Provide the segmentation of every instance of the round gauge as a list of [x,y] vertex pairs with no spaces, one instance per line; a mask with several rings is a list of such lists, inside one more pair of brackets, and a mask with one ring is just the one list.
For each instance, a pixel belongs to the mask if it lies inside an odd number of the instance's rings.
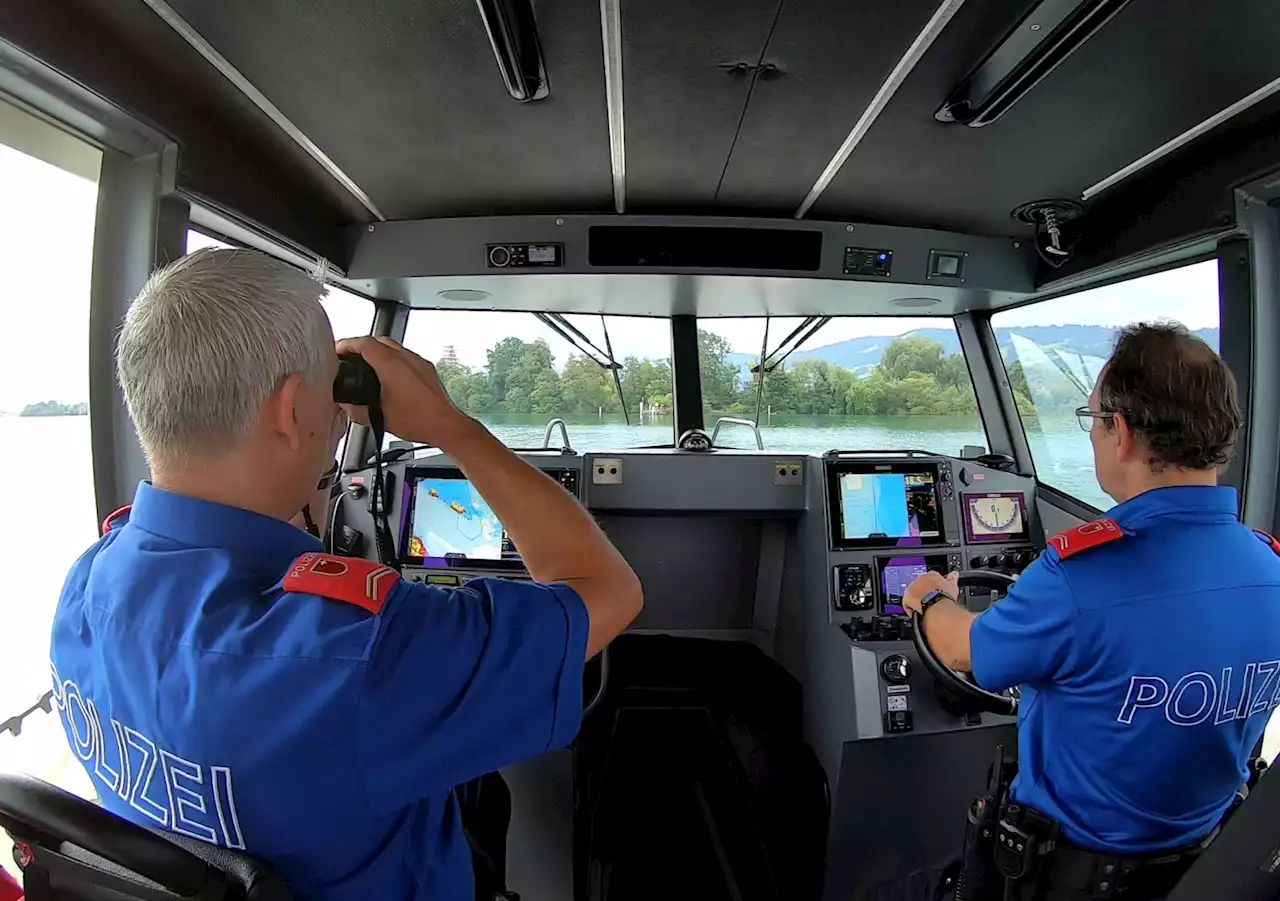
[[992,533],[1019,531],[1021,527],[1015,528],[1018,523],[1020,513],[1016,499],[1005,497],[995,497],[993,498],[978,498],[971,500],[971,511],[983,528]]

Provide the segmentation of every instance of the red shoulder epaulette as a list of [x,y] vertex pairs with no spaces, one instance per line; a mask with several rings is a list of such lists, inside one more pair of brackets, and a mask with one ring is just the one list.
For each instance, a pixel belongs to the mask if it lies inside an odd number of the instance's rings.
[[104,537],[112,528],[114,523],[122,517],[127,517],[131,510],[131,504],[122,507],[109,514],[104,520],[101,527],[101,533]]
[[1254,533],[1265,543],[1269,545],[1276,554],[1280,556],[1280,541],[1270,534],[1262,530],[1254,529]]
[[380,613],[390,593],[399,581],[399,575],[389,567],[361,559],[336,556],[314,552],[304,554],[295,560],[282,584],[285,591],[311,594],[359,606],[375,614]]
[[1103,518],[1062,532],[1049,539],[1049,544],[1056,549],[1060,558],[1064,559],[1091,548],[1123,538],[1125,534],[1116,522],[1108,518]]
[[[2,869],[0,869],[0,901],[21,901],[24,897],[22,885],[20,885]],[[19,848],[26,847],[20,844]]]

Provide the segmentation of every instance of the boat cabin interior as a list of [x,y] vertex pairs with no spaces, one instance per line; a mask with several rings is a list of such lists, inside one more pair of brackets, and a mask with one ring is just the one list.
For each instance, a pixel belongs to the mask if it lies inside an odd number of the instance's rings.
[[[1223,482],[1239,488],[1243,521],[1270,532],[1280,527],[1280,407],[1261,389],[1280,381],[1280,7],[1270,0],[382,0],[10,0],[0,5],[0,318],[8,337],[0,410],[1,459],[19,484],[2,547],[7,569],[32,571],[0,614],[0,770],[23,770],[82,795],[88,785],[51,712],[46,634],[63,572],[148,471],[113,372],[114,338],[127,306],[154,269],[200,246],[257,248],[323,279],[335,336],[387,335],[434,360],[456,403],[579,498],[642,579],[647,606],[632,628],[586,667],[583,727],[573,746],[506,770],[513,797],[507,881],[528,899],[847,900],[959,849],[968,807],[998,749],[1015,754],[1017,694],[991,695],[933,660],[902,606],[902,588],[922,571],[961,572],[968,608],[984,610],[1044,548],[1047,536],[1095,519],[1113,503],[1095,483],[1089,441],[1077,419],[1120,326],[1163,318],[1177,319],[1221,353],[1238,378],[1245,427]],[[351,426],[323,538],[331,552],[393,564],[408,579],[452,587],[478,576],[528,579],[516,546],[446,454]],[[29,779],[0,779],[0,824],[20,841],[15,857],[59,861],[29,897],[194,897],[201,880],[227,879],[226,897],[244,897],[252,862],[209,859],[196,842],[156,837]],[[1280,839],[1260,791],[1215,851],[1191,869],[1177,899],[1280,897],[1263,859]],[[35,475],[36,454],[60,472]]]

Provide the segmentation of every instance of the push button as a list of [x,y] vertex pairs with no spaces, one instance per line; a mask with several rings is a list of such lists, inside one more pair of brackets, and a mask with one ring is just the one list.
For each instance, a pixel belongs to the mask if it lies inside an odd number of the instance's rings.
[[909,710],[893,710],[885,712],[886,731],[889,733],[903,733],[912,731],[913,725],[912,712]]

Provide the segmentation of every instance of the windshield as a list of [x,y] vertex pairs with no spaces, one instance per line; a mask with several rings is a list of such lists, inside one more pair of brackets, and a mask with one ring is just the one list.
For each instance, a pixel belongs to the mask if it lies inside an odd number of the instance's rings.
[[[549,421],[558,418],[565,421],[571,446],[579,452],[673,443],[672,395],[673,387],[670,361],[670,323],[668,319],[577,314],[543,314],[487,311],[415,310],[409,316],[404,345],[434,362],[452,399],[459,407],[479,420],[509,447],[541,448]],[[560,447],[562,440],[558,428],[551,438],[551,446]]]
[[[838,317],[829,319],[777,318],[704,319],[698,324],[704,412],[709,432],[721,416],[757,421],[765,449],[821,453],[834,449],[880,449],[913,448],[957,455],[964,445],[987,445],[969,374],[952,321],[940,318]],[[754,435],[746,426],[724,424],[716,442],[718,446],[755,447]],[[759,382],[758,367],[768,328],[766,371],[763,387]]]

